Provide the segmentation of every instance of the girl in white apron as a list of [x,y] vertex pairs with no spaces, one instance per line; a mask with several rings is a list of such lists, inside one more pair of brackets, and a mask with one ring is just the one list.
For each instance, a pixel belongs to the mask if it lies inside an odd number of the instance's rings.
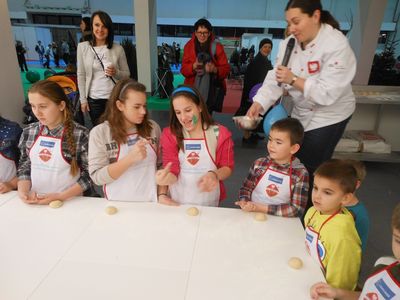
[[157,186],[155,180],[155,173],[157,169],[158,151],[158,146],[160,134],[160,128],[156,123],[148,118],[146,106],[146,89],[144,85],[131,79],[123,79],[116,84],[108,101],[105,117],[106,121],[93,128],[90,134],[89,149],[89,171],[94,182],[99,185],[103,185],[104,196],[109,200],[137,202],[157,202]]
[[[197,90],[188,86],[182,86],[174,90],[171,101],[171,119],[169,128],[164,129],[162,139],[163,162],[166,168],[157,172],[157,182],[160,186],[159,199],[160,203],[176,205],[177,204],[192,204],[206,206],[218,206],[220,200],[224,197],[225,191],[220,182],[231,175],[233,166],[233,144],[230,137],[230,133],[222,126],[215,124],[208,112],[205,104]],[[225,148],[219,148],[219,139],[225,139]]]
[[87,170],[87,152],[88,130],[73,121],[68,99],[65,95],[63,90],[57,83],[49,81],[39,81],[30,88],[28,95],[32,110],[39,122],[32,124],[24,129],[20,142],[21,156],[18,172],[18,192],[21,199],[27,203],[34,204],[47,204],[54,200],[67,200],[75,196],[81,195],[86,190],[90,189],[91,185]]
[[20,135],[22,131],[21,127],[16,123],[5,119],[0,116],[0,194],[5,193],[11,190],[15,190],[17,188],[16,165],[15,161],[17,160],[18,156],[18,149],[17,147]]

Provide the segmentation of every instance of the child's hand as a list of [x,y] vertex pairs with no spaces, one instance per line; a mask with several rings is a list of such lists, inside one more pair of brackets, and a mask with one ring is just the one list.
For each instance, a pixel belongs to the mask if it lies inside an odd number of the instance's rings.
[[12,190],[13,188],[13,187],[10,183],[6,182],[0,182],[0,194],[8,192]]
[[159,185],[166,186],[170,184],[170,183],[168,179],[170,173],[170,169],[172,164],[172,162],[169,162],[165,167],[164,169],[161,169],[156,172],[156,183]]
[[147,154],[146,145],[149,144],[149,141],[144,139],[139,139],[141,140],[137,141],[135,145],[133,146],[128,155],[130,156],[131,160],[132,163],[136,163],[141,161],[145,159],[147,156]]
[[333,299],[338,297],[337,289],[336,289],[332,287],[328,284],[326,283],[321,282],[314,284],[310,289],[310,293],[311,299],[315,300],[319,299],[319,297],[329,298]]
[[18,189],[18,194],[21,200],[28,204],[37,204],[38,201],[37,194],[34,192],[33,191],[27,192],[19,190]]
[[38,195],[37,199],[38,198],[37,204],[43,205],[47,205],[48,204],[52,201],[57,200],[62,200],[60,197],[59,193],[51,193],[49,194],[42,195],[39,197]]
[[257,207],[255,203],[251,201],[240,200],[235,202],[235,205],[240,206],[241,209],[245,211],[250,212],[255,211]]
[[162,194],[158,196],[158,202],[161,204],[172,206],[179,206],[179,203],[175,201],[167,195]]
[[201,192],[210,192],[212,191],[218,186],[219,182],[219,181],[216,174],[213,172],[207,172],[206,174],[201,177],[197,184]]

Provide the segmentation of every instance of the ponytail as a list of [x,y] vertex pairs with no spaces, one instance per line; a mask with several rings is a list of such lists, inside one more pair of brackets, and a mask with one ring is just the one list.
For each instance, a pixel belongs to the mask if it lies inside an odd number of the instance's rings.
[[64,111],[64,118],[65,136],[69,151],[71,155],[71,163],[70,174],[73,176],[77,175],[79,171],[79,168],[77,160],[76,149],[76,145],[73,133],[74,127],[74,123],[72,119],[72,115],[69,109],[68,105],[67,105]]
[[321,23],[329,24],[330,25],[335,29],[340,30],[340,25],[338,21],[332,16],[330,12],[326,10],[322,10],[320,19]]

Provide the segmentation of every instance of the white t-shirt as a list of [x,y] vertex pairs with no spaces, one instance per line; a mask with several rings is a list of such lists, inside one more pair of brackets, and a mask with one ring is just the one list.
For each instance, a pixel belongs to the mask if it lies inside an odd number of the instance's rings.
[[108,58],[109,53],[106,45],[101,46],[94,47],[99,59],[93,51],[94,58],[93,65],[92,71],[93,69],[93,76],[90,87],[89,97],[95,99],[108,99],[114,86],[114,84],[110,78],[106,77],[105,73],[99,61],[100,58],[105,68],[110,64],[110,60]]

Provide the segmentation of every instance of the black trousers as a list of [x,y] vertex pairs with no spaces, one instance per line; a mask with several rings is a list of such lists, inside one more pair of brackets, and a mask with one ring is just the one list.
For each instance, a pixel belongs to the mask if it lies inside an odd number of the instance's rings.
[[313,174],[320,164],[328,160],[332,157],[335,148],[337,144],[342,136],[347,124],[352,116],[338,123],[305,132],[303,142],[296,156],[306,167],[309,173],[310,182],[309,195],[305,213],[312,205],[312,197],[313,181],[314,177]]
[[101,115],[105,112],[106,105],[107,103],[107,99],[93,99],[89,97],[88,96],[89,112],[90,118],[93,125],[94,126],[98,125],[99,124]]

